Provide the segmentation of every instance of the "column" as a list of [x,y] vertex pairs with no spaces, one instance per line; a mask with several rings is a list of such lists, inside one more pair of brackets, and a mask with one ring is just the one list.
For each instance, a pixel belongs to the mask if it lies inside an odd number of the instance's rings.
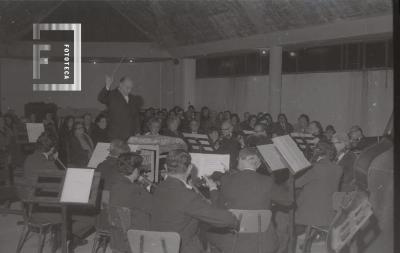
[[282,85],[282,47],[275,46],[269,49],[269,94],[268,103],[269,107],[268,110],[271,114],[274,120],[276,120],[277,116],[281,111],[281,107]]
[[185,111],[189,104],[194,105],[195,105],[195,92],[196,70],[196,60],[194,59],[182,59],[180,60],[181,68],[181,79],[183,91],[183,103],[182,105]]

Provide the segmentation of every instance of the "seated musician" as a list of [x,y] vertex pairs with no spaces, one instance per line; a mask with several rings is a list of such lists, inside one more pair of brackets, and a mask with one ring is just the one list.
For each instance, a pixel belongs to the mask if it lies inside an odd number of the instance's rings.
[[96,171],[99,171],[101,174],[103,189],[104,190],[110,190],[113,179],[118,172],[118,158],[122,153],[126,153],[130,151],[130,149],[127,143],[123,141],[118,139],[111,140],[109,154],[106,159],[98,165]]
[[[36,144],[36,148],[34,153],[27,157],[24,164],[24,179],[25,183],[23,187],[19,189],[19,194],[22,199],[27,199],[29,191],[34,187],[35,182],[33,176],[41,172],[50,172],[60,170],[55,163],[55,159],[57,158],[57,154],[54,149],[55,144],[51,139],[46,132],[39,136]],[[88,243],[84,239],[93,228],[95,219],[90,210],[83,210],[76,208],[70,212],[72,224],[72,234],[71,241],[69,245],[69,252],[73,252],[75,247]],[[61,210],[58,208],[50,207],[47,205],[40,205],[33,209],[32,218],[45,222],[54,223],[61,222]]]
[[332,205],[332,196],[334,192],[338,191],[339,183],[342,173],[342,168],[334,162],[336,151],[334,145],[329,142],[320,141],[314,150],[314,165],[309,169],[295,181],[296,188],[300,190],[297,200],[297,209],[295,212],[295,220],[296,224],[305,225],[324,226],[328,226],[333,218],[334,212]]
[[332,142],[335,146],[337,153],[336,157],[335,162],[343,168],[343,174],[340,181],[339,187],[339,191],[346,192],[355,191],[354,178],[354,170],[353,166],[357,157],[355,153],[350,150],[350,146],[349,141],[346,135],[341,135],[335,134],[332,138]]
[[55,159],[57,158],[57,153],[55,149],[55,144],[45,131],[39,137],[36,143],[35,151],[27,157],[24,163],[23,170],[23,181],[22,185],[18,188],[20,196],[23,199],[27,197],[27,192],[35,183],[35,177],[38,172],[50,172],[60,170],[55,163]]
[[151,216],[151,230],[160,231],[172,231],[180,234],[181,240],[180,253],[198,253],[203,252],[201,244],[198,236],[199,230],[199,222],[202,221],[217,227],[229,227],[234,228],[238,225],[238,221],[233,214],[226,210],[217,208],[209,203],[193,190],[192,186],[187,184],[187,179],[192,170],[191,157],[189,153],[183,150],[175,150],[168,153],[166,161],[167,175],[166,179],[159,184],[155,190],[153,196],[153,206]]
[[246,146],[249,147],[255,147],[261,145],[268,144],[272,144],[272,142],[267,133],[267,127],[265,124],[261,123],[257,123],[254,128],[255,134],[251,135],[246,138]]
[[364,137],[363,130],[358,126],[354,126],[352,127],[351,127],[348,133],[348,138],[349,136],[350,142],[351,150],[357,153],[361,152],[363,150],[372,144],[374,143],[369,142],[365,136]]
[[[140,169],[143,159],[139,154],[133,152],[129,152],[120,155],[119,158],[118,174],[114,179],[114,184],[112,184],[110,194],[110,208],[115,207],[126,207],[130,209],[131,219],[130,228],[134,229],[145,230],[149,229],[151,206],[152,208],[152,195],[140,184],[137,181],[140,176]],[[118,231],[113,232],[113,249],[121,249],[121,252],[125,252],[127,246],[124,242],[125,237]]]
[[[272,202],[287,206],[291,204],[289,192],[286,185],[279,186],[275,184],[272,178],[268,176],[262,175],[256,172],[261,163],[255,148],[245,148],[239,152],[238,172],[222,177],[220,189],[216,190],[216,185],[209,182],[211,193],[213,203],[222,208],[229,209],[258,210],[270,210]],[[234,238],[234,235],[225,230],[219,230],[211,229],[208,235],[209,242],[218,250],[215,252],[231,252]],[[250,252],[257,252],[257,235],[253,234],[240,235],[236,244],[235,252],[239,253]],[[278,245],[274,226],[271,223],[262,240],[259,241],[261,252],[275,252]]]
[[237,137],[233,132],[233,127],[230,121],[226,121],[222,123],[221,128],[221,136],[219,140],[217,142],[215,146],[217,150],[218,153],[225,154],[229,154],[230,156],[230,169],[236,169],[237,165],[237,160],[238,154],[241,148],[241,144]]
[[85,134],[85,129],[82,123],[78,122],[74,123],[73,131],[68,140],[68,157],[69,155],[68,164],[70,166],[76,166],[77,168],[82,167],[86,167],[91,157],[94,147],[93,143],[89,135]]
[[203,134],[202,130],[201,132],[200,130],[200,126],[199,122],[195,119],[191,119],[193,120],[190,120],[189,127],[189,133],[196,134]]

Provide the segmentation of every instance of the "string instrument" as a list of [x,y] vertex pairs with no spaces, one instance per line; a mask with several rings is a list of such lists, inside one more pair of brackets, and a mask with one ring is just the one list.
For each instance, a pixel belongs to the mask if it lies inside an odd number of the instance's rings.
[[[379,241],[379,236],[386,237],[390,236],[391,229],[377,224],[393,224],[393,218],[389,218],[393,212],[393,188],[393,158],[389,162],[390,156],[388,152],[393,152],[392,132],[393,122],[393,115],[392,115],[385,130],[384,135],[380,142],[362,151],[356,160],[353,167],[355,183],[357,191],[345,194],[341,201],[338,211],[330,226],[327,239],[327,248],[329,253],[339,253],[346,247],[357,247],[355,252],[359,251],[358,244],[352,243],[356,240],[360,242],[364,241],[364,231],[371,231],[388,230],[388,233],[373,233],[373,240]],[[387,244],[393,238],[382,238],[380,240]],[[372,248],[371,251],[362,251],[365,252],[375,252]],[[371,220],[372,215],[377,219]],[[379,162],[378,165],[375,161]],[[376,223],[372,221],[376,220]]]

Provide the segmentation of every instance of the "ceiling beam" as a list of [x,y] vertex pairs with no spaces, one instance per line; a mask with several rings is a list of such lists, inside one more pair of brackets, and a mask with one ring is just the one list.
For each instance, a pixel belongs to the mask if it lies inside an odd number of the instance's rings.
[[171,48],[167,49],[173,57],[181,58],[199,56],[218,53],[242,50],[253,50],[259,48],[268,48],[274,46],[290,46],[325,43],[328,41],[335,41],[339,42],[354,39],[361,40],[361,39],[382,36],[390,37],[393,31],[393,21],[392,15],[381,16],[354,20],[343,20],[328,24],[307,27],[305,28],[261,34],[247,37],[205,43]]

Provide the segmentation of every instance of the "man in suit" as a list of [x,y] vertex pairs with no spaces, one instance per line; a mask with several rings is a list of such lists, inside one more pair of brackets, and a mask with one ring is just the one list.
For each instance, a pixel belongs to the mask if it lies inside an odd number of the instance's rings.
[[333,218],[334,212],[332,205],[332,196],[334,192],[338,191],[340,179],[342,175],[342,168],[333,162],[336,156],[336,149],[332,143],[323,141],[318,143],[314,151],[314,157],[316,157],[316,163],[307,171],[295,181],[295,185],[300,191],[297,200],[297,209],[295,213],[295,218],[296,224],[303,225],[328,226]]
[[180,253],[199,253],[203,251],[198,237],[199,227],[199,222],[202,221],[217,227],[229,227],[234,228],[238,225],[238,221],[233,214],[226,210],[216,208],[206,201],[197,193],[193,191],[191,186],[187,184],[187,178],[190,174],[192,169],[190,154],[183,150],[174,150],[169,153],[166,160],[167,175],[166,179],[159,184],[153,195],[153,205],[150,224],[151,230],[160,231],[171,231],[180,233],[181,240]]
[[[256,172],[261,163],[255,148],[244,148],[239,154],[238,171],[221,178],[221,186],[219,190],[216,190],[216,186],[209,183],[213,202],[219,207],[227,209],[258,210],[271,210],[271,202],[287,206],[291,204],[290,196],[287,185],[277,186],[271,177],[260,174]],[[257,252],[259,244],[262,253],[271,252],[275,252],[278,245],[274,225],[271,223],[267,231],[261,236],[262,240],[258,240],[258,234],[241,234],[238,238],[235,249],[235,253],[253,252]],[[226,230],[210,230],[209,237],[209,242],[218,250],[215,252],[231,252],[234,239],[234,235]]]
[[135,98],[131,93],[134,86],[132,78],[126,77],[121,77],[118,88],[111,90],[111,85],[113,81],[112,77],[106,76],[106,85],[100,92],[98,96],[99,101],[107,106],[108,110],[108,120],[109,124],[108,131],[108,135],[109,139],[116,139],[127,140],[129,137],[139,133],[140,129],[139,117],[140,105],[139,98]]

